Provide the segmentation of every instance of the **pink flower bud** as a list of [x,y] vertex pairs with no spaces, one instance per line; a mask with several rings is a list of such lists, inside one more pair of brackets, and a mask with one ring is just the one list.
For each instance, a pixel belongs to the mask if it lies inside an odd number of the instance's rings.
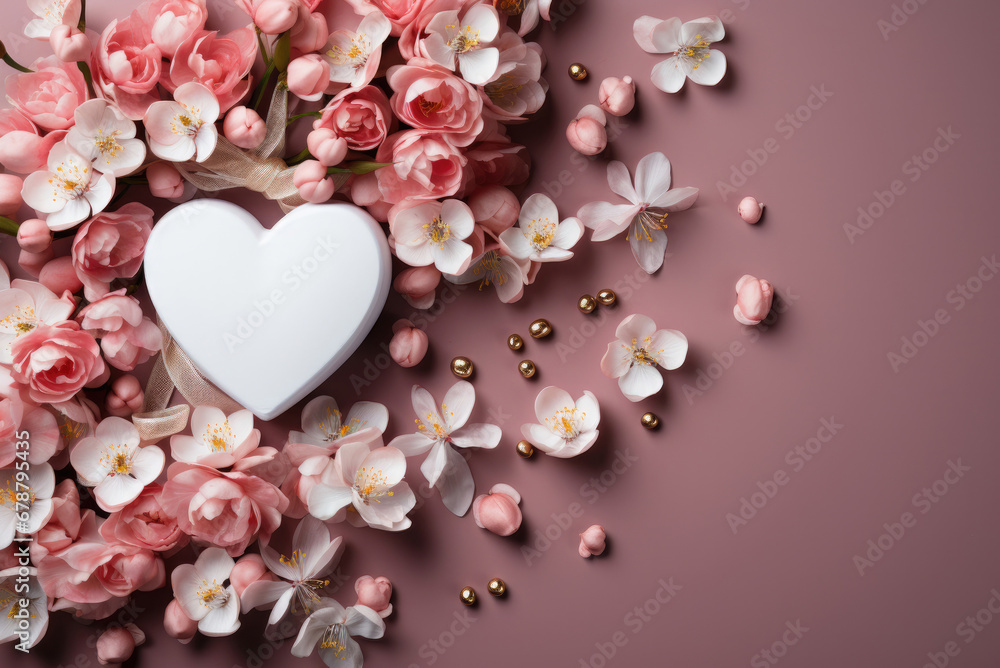
[[392,584],[384,575],[376,578],[366,575],[359,578],[354,585],[358,597],[357,604],[366,606],[377,612],[383,618],[391,614],[392,608],[390,601],[392,593]]
[[607,134],[605,129],[606,117],[603,111],[594,105],[586,105],[567,128],[566,135],[572,148],[584,155],[595,155],[603,151],[607,145]]
[[32,276],[37,278],[45,264],[55,256],[51,246],[43,251],[36,253],[22,249],[19,254],[18,263],[22,269]]
[[47,262],[41,270],[39,276],[40,283],[53,292],[58,295],[66,291],[74,293],[82,289],[83,284],[77,273],[70,256],[61,256]]
[[266,123],[255,110],[242,106],[238,106],[231,109],[226,115],[223,122],[223,131],[226,138],[235,146],[246,149],[256,149],[263,141],[267,132]]
[[57,25],[51,30],[49,38],[51,48],[58,59],[65,62],[89,61],[92,48],[90,40],[85,34],[75,27],[64,25]]
[[599,97],[600,107],[606,112],[616,116],[623,116],[628,113],[634,108],[635,100],[635,86],[631,77],[627,76],[622,79],[610,77],[603,80],[599,90]]
[[474,500],[472,507],[474,519],[478,526],[501,536],[509,536],[516,532],[522,523],[522,514],[518,506],[520,499],[519,493],[513,488],[505,484],[497,484],[492,487],[488,495],[481,495]]
[[165,609],[164,618],[164,628],[167,635],[180,641],[181,643],[186,644],[191,640],[197,631],[198,623],[188,617],[176,599],[172,599]]
[[441,279],[441,273],[432,265],[427,266],[409,268],[400,272],[394,280],[393,287],[413,308],[426,309],[433,305],[435,298],[435,291]]
[[768,281],[756,278],[750,275],[745,275],[736,283],[737,303],[734,307],[734,317],[741,323],[745,325],[755,325],[761,322],[768,314],[771,308],[773,299],[773,287]]
[[278,35],[292,28],[296,21],[298,10],[296,0],[263,0],[253,11],[253,21],[266,35]]
[[131,657],[136,646],[143,644],[145,640],[145,634],[133,624],[128,624],[124,627],[120,626],[109,627],[97,640],[96,647],[98,660],[101,665],[118,664],[125,662]]
[[0,215],[11,218],[14,218],[23,203],[21,192],[23,185],[23,181],[20,177],[10,174],[0,174]]
[[151,194],[156,197],[173,200],[184,196],[185,182],[177,170],[167,162],[154,162],[147,168],[146,174]]
[[407,368],[412,367],[419,363],[425,356],[429,345],[426,333],[422,330],[414,327],[410,320],[402,319],[393,324],[394,334],[389,345],[389,351],[393,360],[402,367]]
[[345,139],[338,137],[334,131],[328,128],[321,128],[311,131],[307,136],[307,147],[312,155],[325,167],[335,166],[345,159],[348,149],[348,145]]
[[606,548],[606,534],[604,528],[599,525],[592,525],[580,534],[581,539],[578,551],[581,557],[585,558],[602,555]]
[[289,90],[301,99],[312,101],[319,100],[330,83],[330,65],[325,59],[317,54],[307,54],[291,61],[287,70],[287,82]]
[[33,253],[40,253],[50,249],[53,238],[52,233],[45,221],[38,219],[29,219],[22,222],[19,227],[17,235],[17,239],[21,249]]
[[336,191],[336,186],[332,178],[327,177],[327,167],[316,160],[306,160],[297,167],[293,176],[293,183],[298,189],[300,194],[308,203],[322,203],[328,201]]
[[293,51],[303,54],[322,50],[330,34],[327,21],[324,15],[318,12],[308,13],[303,6],[300,10],[295,26],[291,29],[290,40]]
[[106,409],[109,414],[117,417],[128,418],[135,412],[141,411],[144,400],[144,391],[138,379],[134,376],[127,374],[119,377],[113,382],[105,400]]
[[468,198],[468,204],[473,213],[475,221],[496,236],[513,226],[517,221],[520,210],[520,206],[517,196],[506,187],[493,185],[480,188],[473,195]]
[[242,596],[245,589],[254,582],[265,580],[276,581],[277,577],[269,571],[260,555],[251,553],[240,558],[234,566],[230,576],[230,582],[235,589],[238,596]]
[[751,224],[755,224],[761,219],[764,205],[751,196],[742,199],[738,207],[739,214],[744,221]]

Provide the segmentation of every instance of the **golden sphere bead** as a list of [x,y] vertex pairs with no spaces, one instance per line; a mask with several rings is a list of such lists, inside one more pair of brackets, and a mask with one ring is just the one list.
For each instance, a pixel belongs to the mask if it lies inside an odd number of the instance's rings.
[[524,345],[524,341],[522,337],[518,334],[511,334],[507,340],[507,344],[509,348],[513,351],[518,351],[522,349]]
[[550,323],[544,319],[537,319],[530,324],[529,329],[529,333],[532,338],[538,339],[546,337],[552,333],[553,329]]
[[474,366],[471,360],[465,357],[460,356],[454,358],[451,362],[451,369],[454,375],[460,378],[466,379],[470,377],[474,370]]
[[653,430],[658,428],[660,424],[660,420],[658,416],[650,412],[648,412],[642,415],[641,420],[642,426],[649,430]]
[[530,458],[534,453],[534,449],[531,443],[525,440],[520,440],[516,445],[516,450],[519,455],[524,458]]
[[494,578],[489,581],[488,586],[489,593],[497,597],[501,597],[505,595],[506,591],[506,585],[502,579]]
[[578,299],[578,307],[581,312],[589,314],[595,310],[598,302],[594,297],[588,294],[585,294]]
[[534,363],[530,360],[523,360],[518,364],[518,369],[522,376],[526,378],[530,378],[534,376],[536,372],[536,367]]
[[494,0],[494,5],[498,11],[509,16],[519,16],[523,13],[527,3],[527,0]]
[[588,75],[586,67],[580,63],[572,63],[569,67],[569,74],[572,79],[576,81],[582,81],[586,79]]
[[616,299],[616,294],[613,290],[609,289],[603,289],[597,293],[597,300],[601,305],[609,306],[615,303]]
[[466,586],[462,589],[460,593],[460,600],[466,605],[470,606],[476,603],[477,597],[475,590],[471,587]]

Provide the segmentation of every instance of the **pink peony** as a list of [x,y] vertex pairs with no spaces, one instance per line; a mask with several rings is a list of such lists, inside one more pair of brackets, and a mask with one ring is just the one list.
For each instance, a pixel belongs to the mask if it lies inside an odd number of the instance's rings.
[[83,283],[87,299],[92,301],[108,293],[110,289],[110,283],[116,279],[131,278],[135,276],[142,262],[145,245],[152,229],[153,211],[139,203],[132,202],[124,205],[114,212],[102,212],[81,225],[77,231],[72,246],[72,260],[78,276]]
[[81,326],[101,341],[100,346],[109,365],[121,370],[130,371],[147,360],[162,347],[162,335],[158,327],[150,319],[143,316],[140,303],[135,297],[126,295],[123,288],[106,295],[84,307],[77,316]]
[[159,48],[143,35],[150,30],[139,14],[135,12],[123,21],[113,20],[102,33],[100,44],[93,50],[92,65],[94,82],[105,98],[115,103],[126,117],[134,121],[141,120],[149,106],[161,98],[156,86],[161,77],[162,54]]
[[57,325],[40,324],[30,332],[17,338],[11,345],[13,359],[12,376],[15,381],[26,389],[31,400],[40,403],[55,403],[68,401],[85,386],[98,386],[108,378],[108,370],[100,354],[100,349],[93,336],[81,330],[75,322],[68,321]]
[[449,141],[457,146],[468,146],[483,129],[483,102],[476,88],[442,66],[425,59],[414,58],[406,65],[390,67],[386,78],[394,93],[390,101],[392,109],[400,120],[418,129],[443,133]]
[[139,7],[136,12],[143,24],[143,36],[158,47],[163,56],[168,59],[172,59],[181,43],[190,35],[204,30],[208,13],[205,0],[150,0]]
[[408,198],[415,203],[453,196],[461,196],[470,178],[465,155],[442,134],[421,130],[408,130],[391,135],[380,147],[377,154],[377,161],[393,163],[391,167],[386,167],[375,172],[379,188],[385,201],[394,204]]
[[75,63],[66,63],[53,56],[35,60],[31,67],[33,72],[10,75],[6,81],[6,94],[9,103],[39,127],[46,130],[66,130],[74,125],[74,113],[77,107],[89,98],[86,83]]
[[250,90],[252,78],[246,78],[255,60],[258,48],[254,31],[251,27],[237,29],[220,38],[217,31],[199,31],[193,33],[179,45],[170,66],[169,72],[161,82],[171,92],[187,82],[198,82],[210,89],[218,99],[221,115],[237,104]]
[[120,510],[112,513],[99,529],[101,534],[107,542],[119,542],[136,547],[157,552],[165,552],[187,543],[189,537],[180,530],[176,518],[164,511],[159,501],[162,489],[159,484],[154,483],[146,486],[137,498]]
[[224,548],[232,557],[242,554],[250,543],[258,537],[265,541],[280,524],[282,512],[288,507],[288,499],[273,485],[257,477],[236,472],[222,472],[196,464],[173,463],[168,470],[168,480],[164,485],[160,499],[161,508],[175,517],[181,530],[199,541]]
[[322,116],[313,123],[314,130],[330,129],[339,137],[345,139],[349,148],[360,151],[375,149],[383,142],[387,135],[395,129],[397,122],[391,110],[389,100],[380,88],[369,85],[359,89],[351,88],[346,89],[333,98],[323,110]]

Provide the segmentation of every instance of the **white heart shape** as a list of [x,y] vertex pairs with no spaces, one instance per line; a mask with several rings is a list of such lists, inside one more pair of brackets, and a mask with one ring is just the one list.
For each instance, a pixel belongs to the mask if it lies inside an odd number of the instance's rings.
[[144,262],[145,280],[153,305],[168,331],[203,374],[229,396],[265,421],[279,415],[323,382],[356,350],[379,316],[389,291],[390,254],[383,230],[364,210],[349,204],[302,205],[267,230],[246,210],[222,200],[200,199],[177,206],[161,218],[148,238]]

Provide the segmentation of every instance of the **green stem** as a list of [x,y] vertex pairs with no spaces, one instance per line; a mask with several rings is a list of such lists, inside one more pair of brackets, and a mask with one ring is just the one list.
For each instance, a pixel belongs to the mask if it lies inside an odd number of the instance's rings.
[[289,117],[286,122],[286,128],[293,123],[293,122],[302,118],[311,117],[322,117],[322,111],[312,111],[310,112],[306,112],[294,115]]
[[263,98],[268,83],[275,69],[274,61],[271,61],[268,65],[262,78],[259,84],[255,95],[253,99],[252,107],[254,110],[258,110]]
[[83,61],[78,61],[77,64],[78,68],[83,75],[88,87],[89,94],[91,99],[97,98],[97,96],[94,88],[92,75],[88,64]]
[[0,215],[0,233],[16,236],[18,231],[19,225],[16,221]]
[[23,66],[18,63],[11,57],[9,53],[5,53],[3,56],[3,61],[8,65],[14,69],[25,73],[29,73],[33,71],[29,68]]
[[299,154],[287,160],[286,163],[288,166],[292,166],[297,165],[303,162],[311,157],[311,153],[310,153],[308,148],[302,150]]
[[80,15],[80,19],[78,25],[78,29],[82,32],[84,32],[86,28],[86,0],[81,0]]

